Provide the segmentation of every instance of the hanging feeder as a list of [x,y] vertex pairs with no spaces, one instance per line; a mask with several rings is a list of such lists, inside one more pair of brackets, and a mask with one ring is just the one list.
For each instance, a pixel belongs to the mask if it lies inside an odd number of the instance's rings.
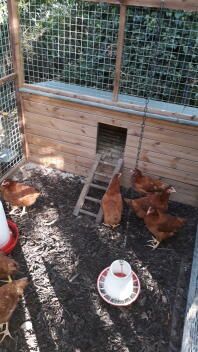
[[7,221],[3,207],[1,200],[0,202],[0,251],[2,251],[7,254],[8,254],[13,250],[17,243],[19,234],[17,226],[12,222],[11,221]]
[[110,267],[105,268],[100,274],[97,281],[97,287],[99,294],[104,301],[114,306],[127,306],[131,304],[138,298],[140,291],[140,283],[138,278],[136,274],[132,270],[130,264],[124,260],[117,260],[112,263]]

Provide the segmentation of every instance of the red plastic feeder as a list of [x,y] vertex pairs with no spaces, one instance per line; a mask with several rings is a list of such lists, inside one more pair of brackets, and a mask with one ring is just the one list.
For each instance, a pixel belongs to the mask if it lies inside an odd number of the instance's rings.
[[112,263],[110,267],[105,268],[100,274],[97,280],[97,286],[98,292],[102,299],[107,303],[113,306],[128,306],[136,301],[140,293],[140,282],[138,277],[132,270],[130,266],[126,261],[122,260],[117,260]]
[[2,251],[6,254],[8,254],[12,252],[12,251],[15,247],[18,241],[19,233],[17,226],[11,221],[8,220],[8,225],[11,232],[11,236],[10,239],[6,245],[1,248],[0,247],[0,251]]

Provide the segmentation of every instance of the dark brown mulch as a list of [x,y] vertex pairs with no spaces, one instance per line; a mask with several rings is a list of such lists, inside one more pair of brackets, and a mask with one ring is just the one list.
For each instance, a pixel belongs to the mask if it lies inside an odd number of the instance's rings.
[[[23,218],[12,216],[12,220],[17,224],[20,230],[20,240],[12,255],[20,264],[20,271],[15,278],[28,276],[30,283],[25,292],[25,301],[21,301],[13,315],[10,322],[10,329],[15,340],[7,338],[0,346],[0,352],[40,352],[111,352],[115,351],[124,352],[167,352],[172,351],[179,352],[181,340],[185,308],[196,229],[197,210],[193,207],[170,201],[170,213],[188,218],[188,224],[173,238],[163,242],[155,252],[146,246],[147,240],[151,239],[151,235],[145,227],[143,221],[139,220],[134,214],[130,214],[128,234],[126,231],[127,214],[126,209],[121,226],[113,230],[102,226],[95,226],[94,220],[86,216],[73,217],[72,212],[82,187],[81,177],[60,173],[52,170],[29,165],[18,173],[17,178],[42,190],[42,195]],[[96,280],[102,269],[110,265],[113,260],[125,258],[140,278],[141,284],[141,294],[138,300],[132,305],[126,308],[112,307],[101,300],[96,289]],[[130,191],[123,190],[123,195],[130,195]]]

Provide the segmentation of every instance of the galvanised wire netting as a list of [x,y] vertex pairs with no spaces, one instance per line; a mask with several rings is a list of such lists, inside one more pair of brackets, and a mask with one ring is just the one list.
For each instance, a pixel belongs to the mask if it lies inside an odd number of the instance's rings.
[[25,79],[27,83],[32,83],[50,80],[57,80],[73,84],[105,90],[112,90],[114,77],[114,71],[119,20],[119,6],[115,6],[105,3],[94,3],[69,0],[67,1],[47,1],[37,0],[24,3],[20,6],[22,40],[24,53],[25,75]]
[[[124,51],[121,73],[120,93],[132,96],[145,97],[149,95],[152,99],[192,106],[198,105],[198,13],[178,11],[164,9],[159,17],[157,10],[150,8],[140,8],[130,6],[127,10],[125,33]],[[158,37],[158,27],[161,27],[159,38]],[[156,47],[156,40],[160,43]]]
[[9,81],[0,86],[0,178],[4,174],[21,160],[23,156],[22,154],[21,137],[19,127],[19,123],[16,102],[16,98],[15,93],[16,89],[14,81]]
[[[0,177],[1,177],[22,159],[21,137],[20,135],[18,114],[17,111],[16,95],[16,91],[15,80],[11,81],[3,82],[5,83],[0,82]],[[9,74],[13,72],[12,57],[10,45],[9,29],[8,24],[7,2],[0,0],[0,78],[3,78]]]
[[[48,82],[63,82],[71,85],[71,91],[73,84],[83,87],[89,87],[112,92],[116,62],[119,19],[119,5],[104,3],[89,2],[78,0],[43,0],[19,0],[20,7],[21,29],[25,69],[25,81],[29,83]],[[155,100],[180,104],[188,106],[198,106],[198,13],[178,11],[165,9],[160,13],[159,9],[128,6],[127,13],[119,92],[130,100],[133,96],[143,98],[147,97],[148,93],[150,98]],[[161,21],[161,31],[158,39],[158,21]],[[160,40],[157,51],[154,44],[156,40]],[[152,71],[154,71],[153,79],[151,79]]]
[[4,0],[0,0],[0,78],[1,78],[13,72],[12,58],[11,53],[10,41],[9,34],[8,21],[7,2]]

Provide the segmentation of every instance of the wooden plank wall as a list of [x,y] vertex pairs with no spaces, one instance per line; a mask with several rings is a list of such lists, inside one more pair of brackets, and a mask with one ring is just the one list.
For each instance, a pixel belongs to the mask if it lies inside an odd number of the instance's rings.
[[[25,129],[28,146],[28,159],[31,161],[70,172],[80,175],[86,176],[88,171],[92,164],[96,153],[97,126],[99,122],[126,128],[128,129],[124,159],[124,168],[122,181],[125,186],[129,186],[130,169],[134,167],[138,140],[142,118],[138,116],[90,106],[23,92],[22,97],[25,120]],[[197,176],[198,164],[198,128],[191,126],[184,125],[148,118],[147,119],[139,167],[147,174],[158,176],[177,188],[177,192],[174,199],[183,203],[190,204],[194,206],[198,206],[198,180]]]

